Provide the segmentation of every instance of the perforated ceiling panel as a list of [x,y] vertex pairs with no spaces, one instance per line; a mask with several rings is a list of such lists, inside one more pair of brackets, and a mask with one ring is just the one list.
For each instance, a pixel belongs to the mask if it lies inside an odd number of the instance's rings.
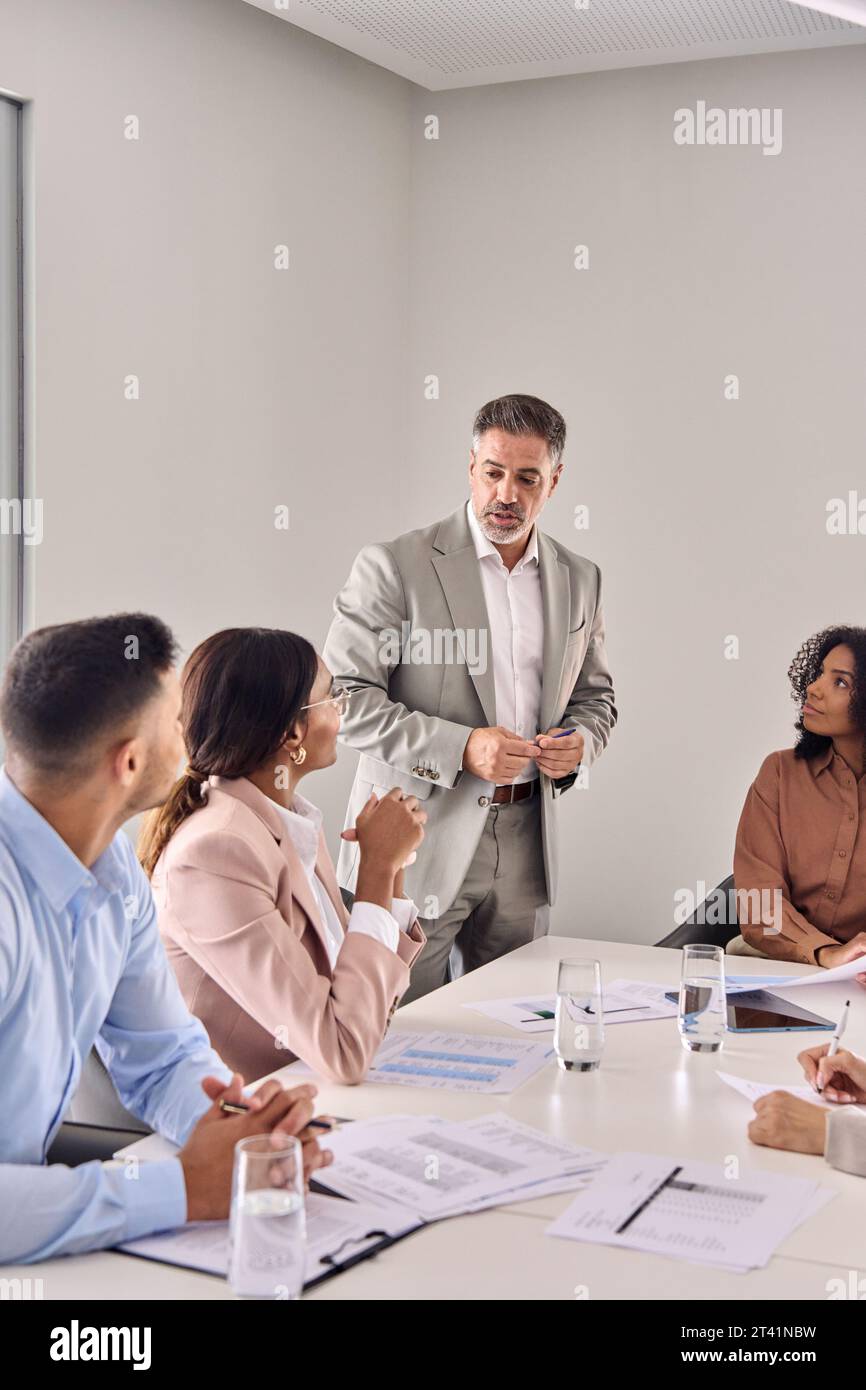
[[[410,79],[433,89],[599,69],[866,41],[866,28],[842,18],[781,0],[589,0],[584,8],[573,0],[285,0],[286,8],[278,9],[279,0],[249,0],[257,5]],[[845,0],[826,9],[861,15],[866,26],[866,4]]]

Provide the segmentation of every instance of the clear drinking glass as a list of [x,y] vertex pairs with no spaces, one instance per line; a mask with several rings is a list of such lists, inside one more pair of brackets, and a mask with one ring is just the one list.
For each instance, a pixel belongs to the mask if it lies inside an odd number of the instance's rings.
[[253,1136],[240,1140],[235,1147],[231,1204],[229,1281],[237,1295],[252,1298],[299,1299],[303,1288],[306,1242],[302,1146],[299,1140],[280,1131]]
[[591,959],[563,959],[558,966],[554,1044],[559,1066],[566,1070],[592,1071],[599,1066],[604,1046],[603,1006],[600,961]]
[[678,1026],[682,1043],[687,1050],[698,1052],[714,1052],[721,1049],[726,1029],[726,1005],[724,951],[721,947],[701,944],[691,944],[683,947],[682,972],[679,996]]

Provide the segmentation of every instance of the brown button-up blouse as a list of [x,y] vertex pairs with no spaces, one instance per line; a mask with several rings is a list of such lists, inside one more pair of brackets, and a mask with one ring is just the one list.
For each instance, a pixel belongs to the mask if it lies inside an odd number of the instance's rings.
[[[866,828],[866,776],[859,779],[830,745],[825,752],[809,760],[795,758],[793,749],[774,752],[765,759],[747,795],[737,830],[734,863],[740,930],[745,940],[771,957],[816,965],[815,949],[846,941],[866,928]],[[743,890],[781,889],[782,909],[778,933],[768,931],[762,923],[758,893],[749,904]]]

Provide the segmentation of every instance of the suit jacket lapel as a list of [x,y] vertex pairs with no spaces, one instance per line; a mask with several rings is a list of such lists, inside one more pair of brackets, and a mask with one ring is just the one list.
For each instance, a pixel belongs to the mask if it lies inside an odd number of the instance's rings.
[[[480,564],[473,542],[464,506],[440,525],[434,544],[433,564],[440,581],[451,616],[453,628],[460,634],[464,660],[489,725],[496,725],[495,688],[489,625],[480,572]],[[486,632],[486,660],[483,671],[471,668],[462,636],[467,631]]]
[[571,609],[570,578],[567,565],[560,561],[555,547],[549,538],[539,532],[539,564],[542,595],[544,631],[541,712],[541,732],[553,726],[553,722],[559,715],[558,703]]
[[[238,799],[257,815],[277,841],[290,869],[290,879],[292,896],[306,915],[317,935],[327,956],[327,948],[324,924],[318,903],[309,884],[303,865],[292,844],[286,825],[275,806],[252,782],[245,778],[229,779],[215,776],[209,779],[214,788]],[[320,868],[322,853],[321,839],[316,869]],[[337,910],[342,923],[345,919],[345,909],[342,914]]]
[[288,833],[284,831],[280,846],[289,866],[291,875],[291,895],[306,915],[321,944],[327,960],[329,956],[324,922],[321,910],[308,881],[303,865],[292,844]]
[[334,906],[338,918],[345,932],[348,921],[348,914],[340,892],[338,883],[331,858],[322,832],[320,838],[316,866],[316,873],[323,885]]

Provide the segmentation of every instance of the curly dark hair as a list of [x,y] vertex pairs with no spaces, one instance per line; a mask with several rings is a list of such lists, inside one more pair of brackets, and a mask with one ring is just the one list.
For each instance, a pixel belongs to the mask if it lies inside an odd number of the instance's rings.
[[788,673],[792,689],[792,697],[801,708],[795,727],[799,735],[795,749],[795,757],[806,759],[814,757],[824,751],[832,741],[829,736],[817,734],[806,729],[803,724],[802,709],[808,686],[817,678],[822,664],[829,652],[838,645],[847,645],[854,654],[855,673],[854,688],[851,695],[850,712],[853,720],[864,735],[864,753],[866,753],[866,628],[842,625],[824,629],[805,641],[791,663]]

